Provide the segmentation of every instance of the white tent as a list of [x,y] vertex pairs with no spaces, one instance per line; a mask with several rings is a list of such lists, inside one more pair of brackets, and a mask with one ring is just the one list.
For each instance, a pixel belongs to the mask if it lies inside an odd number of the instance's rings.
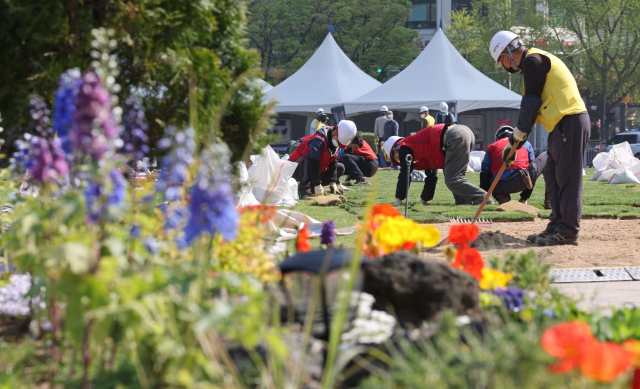
[[431,42],[409,66],[384,84],[373,90],[344,104],[348,116],[361,112],[375,112],[384,104],[391,110],[418,112],[419,107],[426,105],[430,109],[439,110],[440,102],[457,102],[456,113],[475,109],[490,108],[520,108],[521,96],[500,85],[484,75],[463,58],[445,36],[442,30],[438,30]]
[[259,88],[260,88],[262,92],[266,94],[267,92],[273,88],[274,87],[265,81],[259,78],[255,78],[254,81]]
[[341,105],[381,85],[378,81],[366,74],[346,56],[329,33],[321,45],[309,60],[295,73],[284,81],[267,92],[268,97],[278,102],[274,109],[275,112],[284,113],[295,113],[313,116],[318,108],[324,108],[327,112],[333,107]]

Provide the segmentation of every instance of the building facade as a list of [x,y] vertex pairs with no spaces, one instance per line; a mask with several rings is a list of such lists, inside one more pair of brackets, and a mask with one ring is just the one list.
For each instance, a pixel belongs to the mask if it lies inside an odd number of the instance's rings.
[[446,26],[450,24],[450,17],[452,10],[471,9],[471,0],[411,0],[412,4],[410,7],[412,10],[412,15],[406,27],[416,30],[420,36],[421,48],[426,47],[436,32],[441,23],[446,33]]

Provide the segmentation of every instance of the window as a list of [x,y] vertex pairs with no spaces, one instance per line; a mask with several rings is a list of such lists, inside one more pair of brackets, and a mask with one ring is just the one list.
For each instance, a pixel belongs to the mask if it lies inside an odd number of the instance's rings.
[[636,134],[618,134],[611,139],[606,143],[609,145],[616,145],[624,142],[628,142],[630,144],[634,144],[638,143],[638,135]]
[[465,9],[469,12],[471,12],[472,8],[472,0],[453,0],[452,5],[452,10],[457,11],[461,11],[459,10]]
[[430,28],[436,28],[436,4],[435,0],[412,0],[412,4],[410,7],[412,10],[412,14],[406,26],[413,29]]

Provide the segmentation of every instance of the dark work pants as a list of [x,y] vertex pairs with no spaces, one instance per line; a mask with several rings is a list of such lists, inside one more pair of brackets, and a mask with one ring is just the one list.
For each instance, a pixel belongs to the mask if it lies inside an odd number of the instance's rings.
[[345,169],[344,165],[336,161],[330,163],[328,169],[324,172],[319,174],[319,179],[321,182],[317,182],[318,178],[318,173],[310,173],[310,169],[318,170],[317,163],[309,159],[309,153],[299,158],[296,162],[298,165],[292,176],[295,180],[299,182],[298,191],[301,194],[305,194],[309,191],[312,191],[314,186],[321,183],[324,187],[333,183],[339,183],[339,177],[344,176]]
[[[524,179],[520,173],[516,173],[514,174],[506,180],[501,180],[494,189],[493,194],[494,198],[498,199],[498,196],[507,196],[510,200],[510,194],[519,193],[520,191],[520,199],[525,200],[529,199],[535,187],[536,180],[542,174],[547,163],[547,152],[544,152],[537,157],[530,165],[527,171],[530,177],[532,184],[532,189],[527,188]],[[517,152],[521,152],[525,149],[521,149]]]
[[583,179],[582,174],[584,154],[590,135],[590,120],[587,111],[578,114],[565,116],[548,136],[548,155],[547,164],[544,170],[544,176],[547,192],[552,210],[546,232],[556,232],[569,237],[578,237],[582,212],[582,203]]
[[[425,201],[431,201],[434,197],[436,187],[438,178],[437,177],[437,170],[425,170],[426,177],[420,198]],[[398,182],[396,190],[396,198],[403,200],[407,197],[407,169],[409,169],[409,175],[414,171],[413,164],[407,167],[406,162],[400,164],[400,173],[398,177]],[[400,158],[401,161],[406,161],[406,156],[409,155],[414,156],[413,150],[407,146],[401,146],[399,150]]]
[[364,177],[372,177],[377,172],[378,166],[378,159],[374,159],[370,160],[364,157],[351,154],[343,154],[340,160],[344,166],[346,174],[352,179],[358,180]]

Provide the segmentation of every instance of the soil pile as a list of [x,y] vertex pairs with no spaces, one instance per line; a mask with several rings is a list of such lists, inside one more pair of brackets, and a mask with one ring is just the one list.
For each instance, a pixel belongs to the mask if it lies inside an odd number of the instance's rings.
[[527,213],[532,215],[537,216],[540,209],[530,205],[521,203],[518,201],[514,201],[512,200],[497,207],[495,211],[518,211]]

